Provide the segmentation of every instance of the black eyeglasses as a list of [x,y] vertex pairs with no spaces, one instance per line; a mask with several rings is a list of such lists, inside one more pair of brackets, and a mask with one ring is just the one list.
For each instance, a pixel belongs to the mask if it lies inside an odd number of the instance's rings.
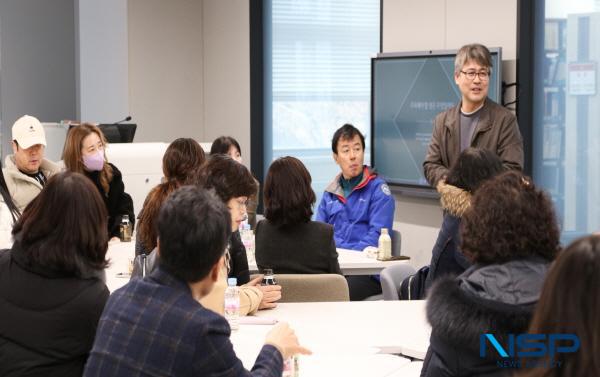
[[481,72],[471,71],[466,72],[464,71],[459,71],[462,73],[471,81],[475,79],[475,77],[480,77],[478,78],[482,81],[486,81],[489,79],[490,73],[491,72],[485,71],[479,71]]

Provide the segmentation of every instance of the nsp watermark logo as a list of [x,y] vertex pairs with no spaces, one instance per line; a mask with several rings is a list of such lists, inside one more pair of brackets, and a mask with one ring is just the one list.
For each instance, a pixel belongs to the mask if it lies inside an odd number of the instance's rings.
[[[537,367],[560,367],[560,361],[555,362],[554,356],[559,353],[572,353],[577,351],[580,346],[580,339],[574,334],[561,333],[545,334],[508,334],[506,344],[502,345],[498,340],[494,334],[487,333],[480,335],[480,357],[486,357],[488,348],[495,351],[502,358],[496,362],[499,367],[512,368]],[[519,358],[526,358],[527,362],[526,364]],[[541,358],[537,361],[533,358]]]

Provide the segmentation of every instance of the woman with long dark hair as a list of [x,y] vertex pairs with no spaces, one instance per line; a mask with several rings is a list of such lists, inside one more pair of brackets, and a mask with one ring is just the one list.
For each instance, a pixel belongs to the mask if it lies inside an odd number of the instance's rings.
[[120,224],[123,216],[127,215],[133,228],[135,222],[132,198],[126,193],[121,173],[116,166],[107,161],[105,151],[107,142],[102,132],[97,126],[87,123],[72,128],[68,133],[63,154],[63,159],[67,170],[83,174],[93,182],[104,201],[109,215],[107,227],[109,237],[118,238],[120,234]]
[[107,264],[105,257],[108,245],[107,224],[107,213],[103,200],[91,181],[81,174],[65,172],[51,177],[41,192],[26,208],[14,227],[13,232],[15,242],[10,250],[0,252],[0,376],[81,376],[87,358],[93,344],[97,324],[109,294],[108,290],[102,279],[103,271]]
[[[566,376],[573,377],[600,376],[600,362],[597,358],[600,354],[600,294],[600,235],[593,235],[575,241],[559,254],[548,274],[529,330],[530,334],[573,334],[580,340],[579,348],[576,352],[555,353],[552,360],[548,354],[541,358],[521,360],[524,367],[518,377],[559,377]],[[560,345],[565,347],[574,346],[573,342],[564,341]],[[534,369],[533,365],[543,365]]]
[[144,253],[148,254],[156,247],[157,241],[157,234],[155,223],[161,206],[168,196],[171,193],[187,182],[189,178],[195,175],[202,164],[205,160],[205,155],[200,145],[194,140],[190,138],[179,138],[172,142],[165,152],[162,162],[162,166],[164,177],[164,181],[150,191],[145,200],[143,208],[139,214],[137,231],[136,236],[136,254]]
[[316,196],[311,187],[311,178],[310,174],[302,162],[296,158],[287,156],[275,160],[269,168],[264,188],[265,219],[258,223],[256,229],[256,257],[258,268],[272,268],[275,273],[341,273],[338,261],[338,255],[333,237],[333,226],[320,222],[311,221]]

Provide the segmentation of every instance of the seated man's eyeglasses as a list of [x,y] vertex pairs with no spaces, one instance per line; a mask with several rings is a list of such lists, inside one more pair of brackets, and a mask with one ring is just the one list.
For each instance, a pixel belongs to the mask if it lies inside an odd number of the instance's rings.
[[481,81],[486,81],[489,79],[490,73],[489,71],[482,71],[478,72],[474,71],[470,71],[464,72],[466,71],[459,71],[462,73],[470,80],[474,80],[477,75]]

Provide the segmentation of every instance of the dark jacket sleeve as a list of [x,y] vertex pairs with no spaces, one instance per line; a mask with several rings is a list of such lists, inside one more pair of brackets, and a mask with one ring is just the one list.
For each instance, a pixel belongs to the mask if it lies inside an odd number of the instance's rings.
[[502,159],[503,165],[507,170],[515,170],[522,171],[524,163],[524,154],[522,137],[518,125],[516,117],[513,114],[509,113],[501,121],[498,139],[498,156]]
[[236,277],[238,285],[242,285],[248,283],[250,278],[248,262],[245,248],[241,240],[241,237],[238,231],[231,233],[229,250],[231,259],[230,262],[230,269],[227,277]]
[[460,227],[460,218],[454,216],[447,213],[445,213],[438,237],[432,251],[432,255],[429,272],[428,272],[425,284],[426,291],[428,291],[434,282],[440,277],[446,275],[458,275],[464,271],[470,264],[458,248],[460,241],[459,229]]
[[427,374],[429,373],[429,367],[431,362],[431,358],[432,354],[431,347],[428,347],[425,358],[423,362],[422,369],[420,375],[420,377],[427,377],[431,374]]
[[431,186],[435,188],[439,180],[448,174],[448,167],[443,165],[442,156],[442,149],[444,125],[444,113],[437,115],[434,121],[432,136],[425,159],[423,163],[424,173],[427,180]]
[[251,372],[247,371],[244,367],[240,359],[237,357],[230,339],[230,333],[228,325],[221,323],[226,320],[221,317],[212,321],[206,326],[208,327],[198,338],[197,354],[191,367],[196,375],[201,376],[262,377],[278,377],[282,375],[283,369],[283,359],[281,354],[273,345],[264,345],[258,355]]
[[121,173],[116,166],[110,164],[113,169],[113,178],[109,186],[108,201],[109,221],[108,225],[109,237],[119,237],[120,232],[119,228],[123,215],[128,215],[133,231],[135,224],[135,218],[132,198],[125,191]]
[[103,282],[100,282],[90,289],[85,299],[87,308],[89,315],[89,331],[85,334],[81,334],[83,340],[84,336],[87,343],[88,342],[90,351],[91,350],[94,340],[98,324],[109,295],[109,290]]

